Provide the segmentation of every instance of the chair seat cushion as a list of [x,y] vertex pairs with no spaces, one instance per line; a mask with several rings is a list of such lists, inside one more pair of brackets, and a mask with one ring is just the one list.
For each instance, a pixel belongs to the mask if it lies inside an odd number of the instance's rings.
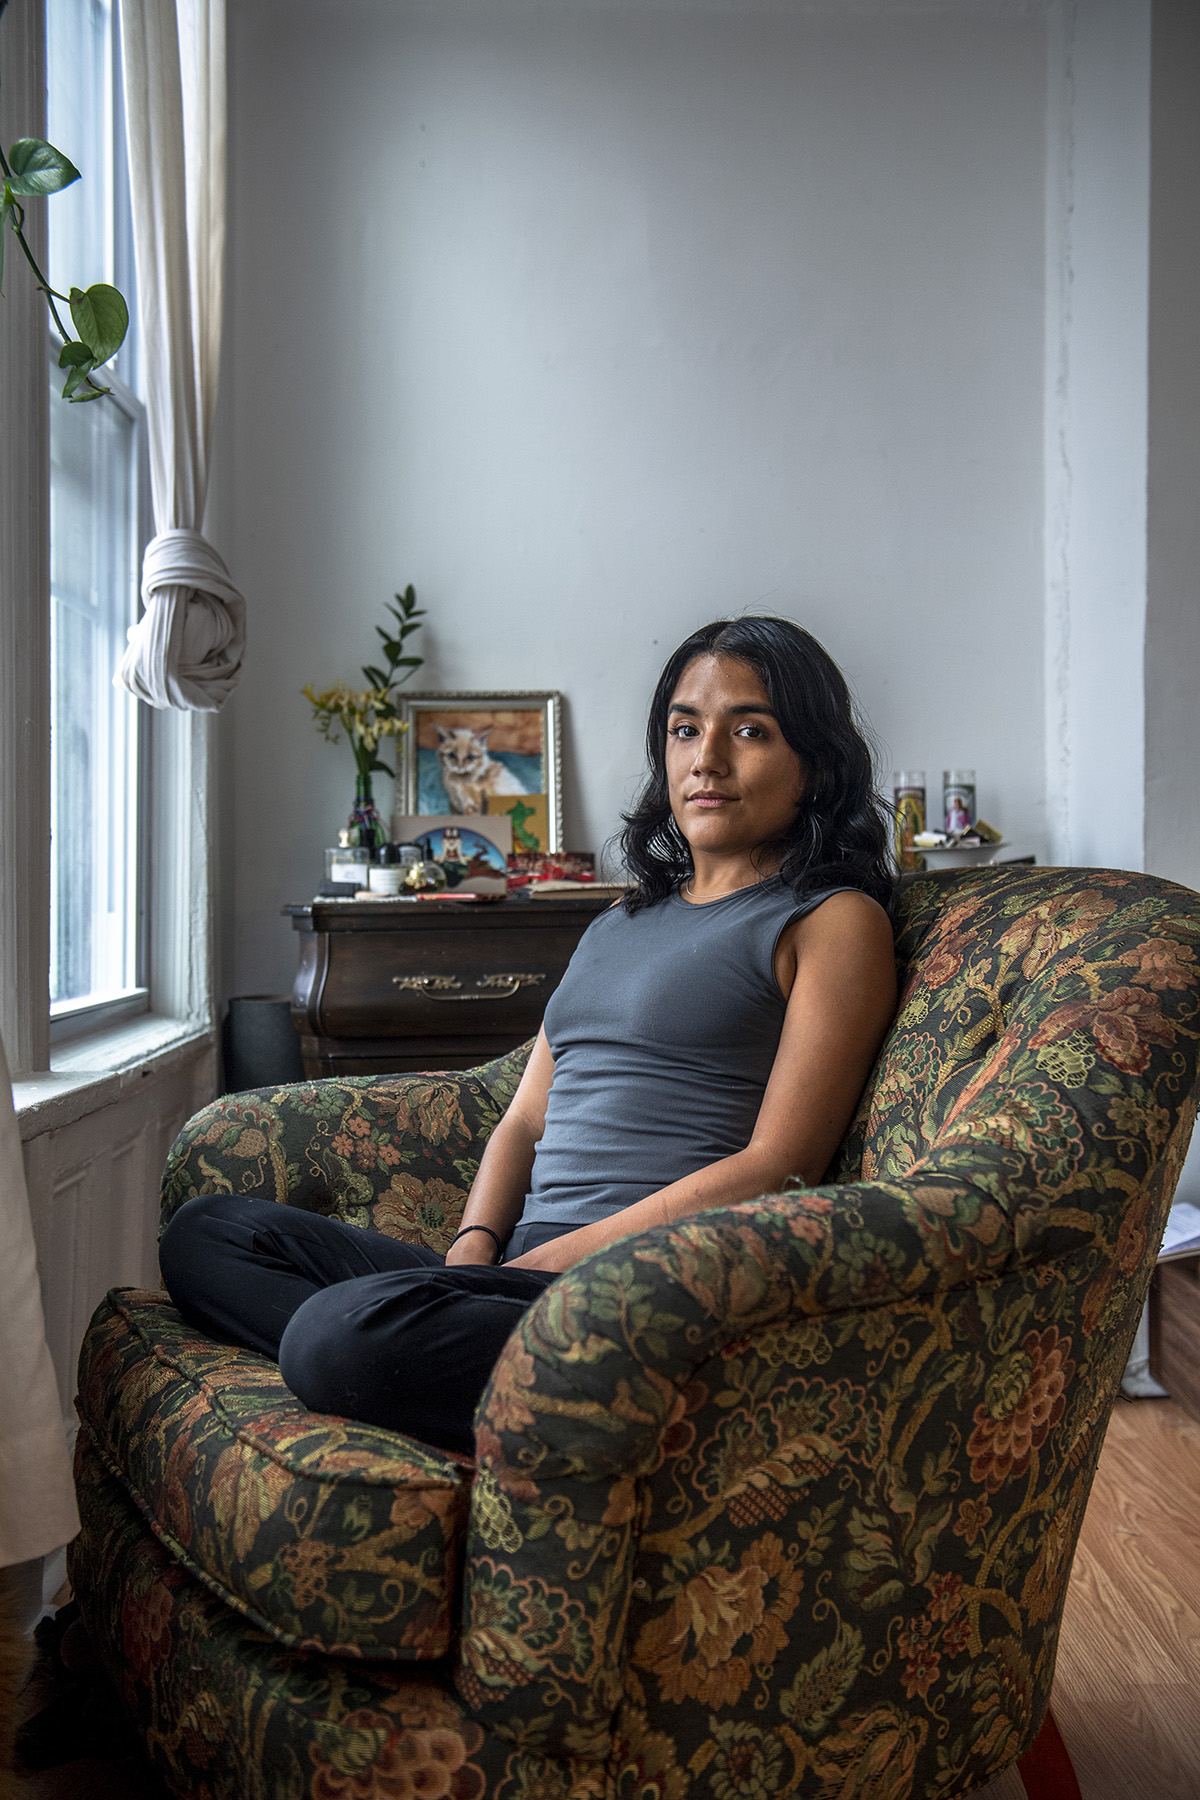
[[251,1352],[218,1344],[186,1324],[163,1293],[113,1289],[96,1313],[80,1354],[80,1425],[169,1552],[215,1593],[287,1647],[383,1661],[436,1659],[449,1650],[459,1547],[464,1536],[473,1470],[470,1463],[386,1430],[306,1410],[287,1389],[273,1361]]

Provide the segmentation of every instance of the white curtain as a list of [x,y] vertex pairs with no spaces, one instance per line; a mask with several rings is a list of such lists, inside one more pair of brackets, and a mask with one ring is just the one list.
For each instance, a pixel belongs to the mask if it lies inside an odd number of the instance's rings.
[[0,1370],[0,1567],[25,1562],[57,1549],[77,1534],[78,1521],[59,1394],[47,1345],[21,1147],[4,1047],[0,1045]]
[[116,680],[156,708],[217,711],[238,681],[245,643],[245,604],[220,556],[201,534],[221,341],[226,177],[225,0],[120,0],[121,33],[142,352],[147,398],[155,537],[146,550],[142,586],[145,613],[133,630]]

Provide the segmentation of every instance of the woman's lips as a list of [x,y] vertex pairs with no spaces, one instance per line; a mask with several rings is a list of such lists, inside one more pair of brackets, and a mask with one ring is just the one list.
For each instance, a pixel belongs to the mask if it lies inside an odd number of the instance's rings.
[[700,792],[689,798],[688,804],[706,809],[716,810],[723,806],[734,802],[735,797],[713,793]]

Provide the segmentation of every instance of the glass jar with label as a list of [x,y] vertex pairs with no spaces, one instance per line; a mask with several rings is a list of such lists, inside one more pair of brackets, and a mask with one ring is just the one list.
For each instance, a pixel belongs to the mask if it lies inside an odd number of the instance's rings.
[[356,845],[341,845],[325,849],[325,873],[327,882],[352,883],[358,888],[366,888],[368,884],[368,873],[373,858],[370,849]]
[[903,871],[919,870],[924,867],[924,861],[914,844],[915,837],[926,829],[926,780],[924,770],[895,771],[894,778],[895,843],[897,865]]
[[969,830],[976,821],[976,793],[974,769],[959,768],[944,770],[943,801],[944,828],[947,833],[957,835]]

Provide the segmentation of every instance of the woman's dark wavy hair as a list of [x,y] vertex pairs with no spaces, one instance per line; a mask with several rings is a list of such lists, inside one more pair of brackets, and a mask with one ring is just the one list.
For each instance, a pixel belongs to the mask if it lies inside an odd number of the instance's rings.
[[889,816],[875,787],[872,756],[845,680],[835,663],[812,635],[789,620],[767,616],[750,616],[708,624],[687,638],[665,664],[652,700],[647,730],[647,754],[651,772],[618,840],[634,885],[623,904],[632,913],[662,900],[693,872],[692,856],[670,808],[665,759],[669,703],[687,665],[699,656],[718,655],[743,661],[755,671],[766,691],[785,740],[803,761],[807,774],[804,796],[792,827],[776,848],[783,852],[779,875],[800,896],[826,886],[854,886],[888,907],[895,887]]

